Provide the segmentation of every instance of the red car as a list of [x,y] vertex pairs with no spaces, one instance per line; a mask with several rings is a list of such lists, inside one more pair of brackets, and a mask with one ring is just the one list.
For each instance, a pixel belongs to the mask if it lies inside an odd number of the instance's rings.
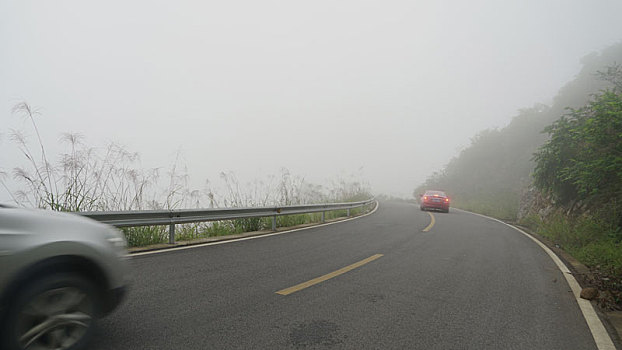
[[442,191],[431,190],[427,190],[424,194],[420,196],[420,208],[422,211],[430,209],[435,209],[447,213],[449,212],[450,198]]

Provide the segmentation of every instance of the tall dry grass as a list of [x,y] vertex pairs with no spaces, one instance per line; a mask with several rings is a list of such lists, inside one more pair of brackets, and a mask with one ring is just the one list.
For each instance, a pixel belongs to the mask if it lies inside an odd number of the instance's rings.
[[[146,169],[142,168],[139,155],[115,143],[111,143],[103,148],[88,147],[80,134],[63,134],[60,141],[65,150],[54,160],[50,158],[36,124],[37,113],[26,103],[19,103],[12,112],[28,121],[35,135],[34,140],[21,131],[12,131],[10,138],[24,157],[24,163],[10,170],[0,169],[0,184],[16,205],[69,212],[90,211],[112,211],[164,209],[213,208],[277,206],[362,200],[370,197],[369,188],[362,181],[341,178],[332,180],[327,186],[313,184],[283,168],[278,174],[242,184],[233,172],[221,172],[218,184],[206,180],[204,188],[192,189],[189,184],[189,174],[179,155],[171,166],[164,172],[162,168]],[[178,225],[177,239],[186,240],[267,229],[271,227],[270,218],[251,218],[198,224]],[[163,226],[123,228],[130,246],[138,246],[168,242],[168,230]],[[290,226],[320,221],[320,214],[304,214],[278,217],[277,226]],[[9,172],[20,187],[12,190],[6,180]],[[326,214],[329,219],[335,216],[345,216],[345,210]]]

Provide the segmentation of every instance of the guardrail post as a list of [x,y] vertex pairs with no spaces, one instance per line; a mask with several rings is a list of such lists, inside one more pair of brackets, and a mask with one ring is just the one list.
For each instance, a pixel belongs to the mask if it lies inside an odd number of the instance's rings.
[[324,223],[325,223],[325,212],[323,212],[325,211],[321,212],[321,222]]
[[275,215],[273,215],[272,220],[272,231],[276,231],[276,226],[277,216]]
[[347,208],[347,217],[350,217],[350,208]]
[[175,224],[173,223],[172,222],[169,226],[169,244],[175,244]]

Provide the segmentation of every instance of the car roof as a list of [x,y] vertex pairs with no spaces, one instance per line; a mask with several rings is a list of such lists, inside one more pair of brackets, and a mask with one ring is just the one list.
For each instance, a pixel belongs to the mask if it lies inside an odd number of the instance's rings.
[[428,190],[424,193],[427,195],[433,195],[446,196],[445,192],[436,190]]

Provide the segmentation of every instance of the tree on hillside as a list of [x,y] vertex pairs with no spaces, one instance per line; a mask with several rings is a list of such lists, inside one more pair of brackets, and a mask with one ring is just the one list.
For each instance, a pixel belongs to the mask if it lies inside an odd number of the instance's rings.
[[612,90],[607,90],[585,106],[570,112],[545,129],[551,138],[534,155],[536,166],[534,172],[534,183],[538,188],[551,195],[560,205],[573,207],[577,202],[585,202],[588,206],[597,203],[608,203],[615,199],[622,200],[622,95]]
[[[483,131],[473,138],[470,145],[454,158],[440,171],[434,173],[420,186],[414,190],[415,197],[424,190],[429,188],[444,189],[452,196],[454,205],[464,208],[511,219],[515,218],[518,212],[520,196],[532,182],[531,174],[535,165],[533,154],[547,141],[549,136],[541,131],[560,117],[569,107],[578,110],[589,102],[591,95],[608,88],[613,92],[622,91],[622,67],[613,63],[622,61],[622,42],[607,48],[599,53],[594,53],[584,57],[582,61],[583,67],[576,77],[561,89],[550,107],[538,103],[531,108],[521,109],[505,128]],[[566,189],[569,197],[573,196],[572,189]],[[604,72],[598,72],[609,66]],[[552,163],[546,166],[556,166]],[[559,134],[558,138],[565,137]]]
[[610,66],[604,71],[597,71],[597,75],[600,79],[608,82],[612,84],[613,86],[612,90],[617,93],[622,93],[622,65],[618,64],[613,64],[615,65]]

